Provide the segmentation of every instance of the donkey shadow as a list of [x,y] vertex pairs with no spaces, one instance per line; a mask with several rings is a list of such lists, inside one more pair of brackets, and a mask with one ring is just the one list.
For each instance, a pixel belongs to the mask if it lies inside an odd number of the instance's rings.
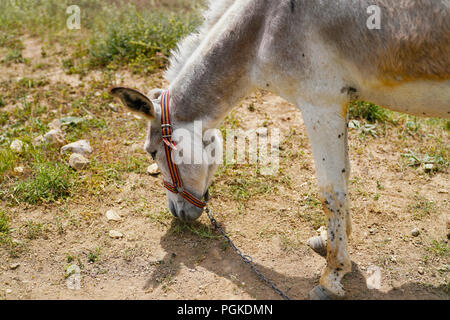
[[[163,259],[152,263],[155,267],[152,273],[144,285],[144,290],[158,288],[168,276],[173,278],[180,273],[182,266],[192,269],[202,267],[218,276],[229,280],[253,298],[259,300],[271,300],[282,299],[275,292],[259,279],[257,275],[253,272],[229,246],[224,246],[225,243],[218,233],[213,233],[219,237],[212,239],[207,239],[192,232],[186,224],[174,218],[169,229],[159,242],[166,253]],[[419,283],[411,282],[386,292],[368,289],[364,275],[356,264],[352,262],[352,272],[346,275],[342,282],[347,292],[346,299],[355,300],[374,300],[441,299],[448,300],[449,296],[444,286],[435,287]],[[256,268],[268,279],[273,282],[292,299],[299,300],[308,299],[308,292],[319,283],[319,276],[305,277],[287,276],[278,272],[259,263],[255,263]],[[207,230],[208,226],[196,221],[193,225]]]

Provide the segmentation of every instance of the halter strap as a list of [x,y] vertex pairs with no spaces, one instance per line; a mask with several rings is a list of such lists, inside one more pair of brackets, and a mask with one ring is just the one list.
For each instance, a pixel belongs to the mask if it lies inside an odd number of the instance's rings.
[[176,146],[172,140],[172,128],[170,119],[169,100],[169,91],[162,92],[161,101],[161,132],[165,150],[166,159],[169,171],[171,177],[172,183],[164,180],[164,187],[168,190],[173,193],[178,194],[190,203],[197,207],[202,208],[206,207],[206,202],[200,200],[188,192],[184,190],[182,182],[177,165],[173,162],[172,155],[172,150],[177,150]]

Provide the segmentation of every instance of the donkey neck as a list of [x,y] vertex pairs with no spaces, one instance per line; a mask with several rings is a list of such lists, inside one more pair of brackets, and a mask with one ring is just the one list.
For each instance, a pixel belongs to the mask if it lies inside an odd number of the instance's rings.
[[261,11],[267,1],[250,1],[244,6],[232,6],[214,26],[185,64],[181,71],[168,88],[171,92],[172,117],[175,122],[190,122],[201,120],[204,128],[216,128],[234,105],[242,99],[254,88],[250,76],[253,63],[255,59],[261,26],[264,22],[264,14],[254,14]]

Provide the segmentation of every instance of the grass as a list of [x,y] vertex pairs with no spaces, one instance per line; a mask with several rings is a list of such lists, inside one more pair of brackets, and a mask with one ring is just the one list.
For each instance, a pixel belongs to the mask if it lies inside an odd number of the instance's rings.
[[366,120],[371,123],[388,121],[390,119],[389,114],[387,110],[376,105],[372,103],[361,101],[355,101],[350,104],[348,110],[350,119],[362,119]]
[[450,253],[450,249],[446,241],[441,241],[433,240],[431,245],[427,247],[426,248],[427,251],[434,254],[435,255],[441,257],[448,257],[448,256]]
[[187,6],[174,6],[169,10],[161,6],[154,6],[133,1],[116,1],[112,3],[99,0],[79,0],[76,4],[80,9],[81,30],[68,30],[66,22],[69,17],[66,13],[66,9],[75,3],[68,0],[23,0],[19,1],[0,1],[0,45],[11,49],[4,62],[24,63],[21,52],[23,48],[14,38],[23,33],[34,35],[64,44],[73,43],[70,55],[61,61],[68,74],[76,73],[85,74],[86,70],[97,67],[115,69],[119,66],[127,65],[135,71],[149,73],[166,66],[170,51],[175,47],[179,39],[191,32],[200,22],[199,17],[192,8],[198,5],[199,1],[186,2]]
[[27,203],[34,204],[45,202],[53,202],[66,197],[70,196],[70,190],[73,185],[73,174],[68,166],[60,163],[38,163],[35,167],[32,177],[28,178],[27,180],[18,182],[13,189],[13,193],[16,198]]
[[432,201],[420,196],[414,196],[414,202],[408,205],[407,209],[410,213],[413,219],[416,220],[421,220],[425,218],[430,216],[432,213],[436,211],[436,204]]
[[4,211],[0,211],[0,236],[2,237],[8,234],[10,229],[9,228],[9,219],[5,212]]

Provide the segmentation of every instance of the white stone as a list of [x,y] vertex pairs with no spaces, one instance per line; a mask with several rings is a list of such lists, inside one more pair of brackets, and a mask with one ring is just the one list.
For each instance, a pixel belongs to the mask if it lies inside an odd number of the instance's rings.
[[106,216],[108,220],[113,221],[120,221],[121,219],[120,215],[118,214],[117,213],[115,210],[111,209],[106,212]]
[[119,239],[123,237],[123,234],[115,230],[110,230],[109,232],[109,236],[114,239]]
[[61,152],[63,153],[68,152],[79,153],[77,154],[87,155],[92,153],[92,149],[88,141],[86,140],[79,140],[79,141],[72,143],[66,145],[61,148]]
[[66,277],[67,275],[66,284],[67,288],[71,290],[80,290],[81,288],[81,270],[79,266],[74,264],[69,266],[66,270]]
[[50,129],[59,130],[61,130],[62,124],[60,120],[59,119],[55,119],[48,125]]
[[19,173],[23,173],[24,172],[24,168],[20,166],[21,167],[16,167],[14,168],[14,172]]
[[53,143],[61,145],[64,143],[64,137],[63,132],[59,129],[52,129],[43,136],[44,140],[48,143],[53,144]]
[[107,106],[113,111],[116,112],[118,111],[118,108],[115,104],[111,103]]
[[15,140],[11,143],[10,147],[12,150],[17,152],[20,153],[23,151],[23,147],[24,143],[20,140],[17,139]]
[[415,228],[411,231],[411,235],[415,237],[419,236],[420,234],[420,230],[417,228]]
[[367,268],[367,271],[368,277],[366,280],[367,288],[371,290],[375,289],[379,290],[381,287],[381,270],[378,266],[372,265]]
[[151,165],[147,168],[147,173],[151,175],[157,175],[161,172],[160,171],[156,163],[155,163]]
[[10,269],[13,270],[17,269],[20,265],[20,263],[15,263],[10,265]]
[[43,136],[42,135],[38,135],[40,136],[35,137],[32,142],[33,146],[38,146],[45,142],[45,140]]
[[69,161],[69,165],[76,170],[80,170],[84,169],[88,166],[89,162],[88,158],[87,160],[83,155],[76,153],[74,153],[70,156]]

